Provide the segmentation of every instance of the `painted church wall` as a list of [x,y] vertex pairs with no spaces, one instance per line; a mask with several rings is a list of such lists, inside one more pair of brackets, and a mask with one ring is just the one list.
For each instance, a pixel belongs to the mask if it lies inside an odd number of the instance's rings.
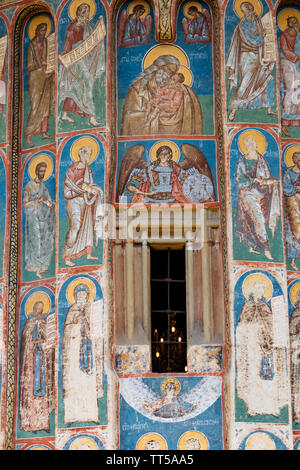
[[[257,16],[248,23],[243,18],[245,14],[238,0],[217,1],[219,14],[209,2],[183,2],[170,11],[170,30],[174,36],[160,43],[159,10],[152,2],[114,2],[87,0],[90,7],[84,35],[73,27],[77,9],[85,0],[49,0],[41,13],[36,11],[24,20],[20,42],[21,86],[19,149],[19,187],[17,215],[19,229],[16,337],[11,336],[12,307],[8,305],[8,265],[10,217],[10,181],[13,158],[11,147],[13,36],[19,14],[30,5],[26,2],[0,2],[0,183],[5,190],[0,194],[0,336],[0,448],[5,446],[4,433],[9,428],[5,416],[9,386],[7,375],[7,352],[16,344],[16,392],[12,446],[18,449],[110,449],[181,448],[288,449],[299,446],[298,397],[297,385],[298,343],[299,217],[297,152],[300,148],[298,62],[293,54],[300,55],[296,22],[287,23],[292,14],[300,24],[300,7],[267,0],[250,1]],[[172,377],[174,416],[165,416],[166,377],[154,377],[149,369],[149,349],[148,345],[114,346],[114,366],[111,362],[113,337],[112,310],[107,286],[111,278],[109,253],[104,238],[103,203],[142,202],[171,204],[175,199],[151,198],[137,201],[128,187],[137,173],[148,192],[153,181],[147,175],[157,164],[157,150],[167,144],[172,150],[172,168],[182,172],[181,164],[189,159],[188,175],[194,187],[184,186],[179,202],[219,205],[227,214],[223,227],[225,267],[228,272],[226,319],[227,345],[193,345],[189,352],[189,373]],[[39,72],[44,78],[35,79],[29,64],[36,43],[34,36],[38,25],[46,23],[46,36],[54,38],[54,67]],[[171,55],[180,66],[177,75],[150,93],[141,74],[156,61],[160,69],[166,55]],[[84,409],[75,404],[76,397],[67,398],[71,368],[77,384],[86,379],[89,401]],[[84,210],[73,202],[79,175],[89,187],[85,226],[78,222]],[[246,51],[241,64],[236,61],[240,30],[261,59],[255,70]],[[98,41],[91,53],[75,59],[72,48],[96,30]],[[132,33],[134,7],[140,4],[145,8],[139,20],[139,32]],[[251,329],[251,346],[257,350],[256,360],[249,361],[247,331]],[[40,235],[48,249],[41,257],[34,243]],[[141,109],[135,109],[137,89],[146,92]],[[253,399],[253,375],[265,394]],[[45,226],[33,225],[39,205]],[[214,38],[221,38],[221,65],[217,62],[220,52]],[[37,186],[35,178],[44,171],[43,182]],[[43,42],[39,53],[47,60],[46,49]],[[259,49],[263,30],[265,46]],[[80,321],[84,332],[81,342]],[[40,91],[44,99],[36,101]],[[71,346],[78,348],[72,356]],[[83,234],[90,240],[85,244]]]

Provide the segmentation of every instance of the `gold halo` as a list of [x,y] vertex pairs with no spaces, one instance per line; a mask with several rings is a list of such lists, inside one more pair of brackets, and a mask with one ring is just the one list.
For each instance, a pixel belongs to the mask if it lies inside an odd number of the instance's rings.
[[186,448],[186,444],[188,440],[193,439],[197,439],[200,444],[200,450],[208,450],[209,448],[209,444],[207,439],[205,435],[202,433],[198,431],[188,431],[181,436],[178,441],[178,445],[177,446],[178,450],[187,450]]
[[285,160],[286,165],[289,167],[291,167],[295,165],[292,159],[292,156],[294,152],[300,152],[300,145],[292,145],[286,150],[284,158]]
[[252,292],[253,284],[258,283],[256,282],[263,283],[265,286],[265,294],[264,296],[267,302],[272,296],[273,292],[273,287],[272,283],[268,277],[263,274],[259,273],[254,273],[249,275],[245,278],[243,282],[242,289],[244,296],[249,300],[249,296]]
[[97,141],[94,138],[85,136],[85,137],[78,138],[72,145],[71,150],[71,156],[74,162],[80,161],[79,160],[78,153],[81,148],[87,146],[91,147],[92,149],[92,154],[89,163],[91,163],[95,160],[99,153],[99,145]]
[[279,13],[277,19],[277,23],[281,31],[283,31],[288,28],[287,21],[288,18],[291,17],[295,17],[299,20],[298,21],[300,25],[300,13],[298,10],[291,8],[286,8]]
[[33,307],[35,303],[39,301],[43,302],[44,306],[43,310],[43,314],[48,314],[49,310],[50,310],[51,302],[48,294],[42,291],[40,291],[33,293],[27,300],[25,306],[25,311],[27,318],[29,314],[33,312]]
[[297,300],[296,295],[297,293],[300,289],[300,281],[298,281],[292,286],[289,292],[289,296],[291,301],[294,306]]
[[78,7],[82,4],[88,4],[90,7],[89,19],[93,18],[94,14],[95,16],[96,9],[96,5],[94,0],[73,0],[69,7],[69,16],[73,21],[76,17],[76,11]]
[[246,2],[252,4],[254,8],[255,13],[259,16],[261,16],[263,9],[260,0],[235,0],[234,3],[234,8],[235,12],[239,18],[242,18],[244,15],[241,9],[241,4]]
[[165,55],[171,55],[175,57],[179,60],[180,64],[185,66],[189,69],[189,62],[188,58],[186,54],[182,49],[177,46],[168,44],[160,45],[155,46],[148,51],[144,58],[143,63],[143,70],[144,70],[153,64],[154,61],[159,57]]
[[175,162],[179,161],[180,153],[178,146],[173,142],[169,141],[158,141],[160,142],[156,142],[152,147],[150,151],[150,157],[152,161],[156,161],[157,157],[156,158],[156,153],[159,148],[165,145],[167,145],[171,148],[173,155],[172,160]]
[[258,445],[258,449],[263,450],[276,450],[276,445],[273,439],[267,433],[263,432],[256,432],[250,436],[247,440],[245,445],[245,449],[248,450],[256,450]]
[[166,441],[160,434],[156,433],[147,433],[140,437],[140,438],[137,443],[136,448],[136,450],[145,450],[146,445],[149,441],[154,440],[158,442],[160,446],[160,450],[167,450],[167,445]]
[[80,450],[79,447],[79,446],[84,445],[88,445],[91,449],[92,450],[99,450],[99,448],[97,444],[93,438],[85,436],[81,437],[79,437],[74,440],[71,444],[69,448],[69,450]]
[[184,85],[191,86],[193,81],[193,75],[190,69],[187,67],[183,65],[182,64],[179,68],[177,73],[181,73],[184,75],[185,79],[183,83]]
[[241,133],[238,140],[238,144],[239,148],[243,155],[244,155],[248,152],[247,151],[245,147],[245,141],[248,137],[252,138],[256,141],[257,145],[257,150],[262,156],[265,152],[267,147],[267,142],[265,136],[260,132],[256,130],[252,129],[248,130]]
[[94,282],[89,279],[85,277],[81,277],[73,280],[67,288],[66,297],[70,305],[72,305],[75,303],[74,292],[75,288],[80,284],[82,284],[86,285],[89,289],[89,297],[88,301],[91,302],[94,300],[96,293],[96,288]]
[[40,446],[36,445],[38,446],[31,447],[30,450],[35,451],[41,451],[50,450],[44,447]]
[[150,10],[149,4],[145,1],[144,0],[138,1],[140,0],[134,0],[134,1],[130,3],[127,9],[128,15],[132,14],[133,12],[134,7],[137,5],[143,5],[144,9],[145,7],[145,13],[139,17],[142,19],[143,19],[149,14]]
[[47,24],[47,28],[46,37],[48,37],[51,32],[52,28],[52,24],[50,19],[48,16],[44,15],[37,15],[39,16],[35,16],[30,22],[28,29],[28,34],[31,40],[35,37],[35,34],[37,26],[42,23],[46,23]]
[[176,396],[180,392],[181,386],[178,380],[174,378],[168,378],[163,381],[161,385],[161,390],[164,395],[166,393],[165,390],[167,384],[170,383],[174,383],[176,386]]
[[47,167],[43,181],[45,181],[49,178],[53,171],[53,162],[51,157],[47,154],[39,154],[30,161],[28,168],[28,173],[31,179],[33,180],[36,176],[35,170],[37,165],[42,162],[46,163]]
[[192,19],[193,17],[193,16],[188,14],[188,11],[191,6],[195,6],[200,12],[202,11],[202,7],[201,6],[198,2],[192,1],[190,1],[184,6],[183,11],[184,16]]

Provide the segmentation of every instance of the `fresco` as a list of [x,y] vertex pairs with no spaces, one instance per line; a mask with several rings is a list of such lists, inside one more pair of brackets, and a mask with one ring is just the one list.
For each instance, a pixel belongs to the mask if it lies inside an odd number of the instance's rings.
[[[205,135],[214,133],[213,112],[213,81],[206,80],[208,76],[213,77],[212,68],[211,43],[203,44],[196,53],[192,44],[184,44],[184,30],[180,31],[178,45],[171,44],[155,45],[151,29],[152,20],[150,6],[143,2],[144,10],[140,9],[140,17],[144,16],[143,30],[145,38],[126,45],[122,44],[123,38],[124,21],[129,22],[128,12],[137,2],[126,3],[128,11],[121,9],[119,18],[118,37],[118,63],[117,67],[118,85],[118,122],[119,134],[128,136],[141,135]],[[209,113],[209,119],[203,119],[203,110]],[[202,67],[208,74],[198,75]],[[130,54],[133,46],[135,47],[134,55]],[[179,20],[185,15],[180,11]],[[206,6],[205,11],[210,19],[209,12]],[[144,96],[141,101],[138,96]]]
[[118,47],[127,47],[144,45],[149,43],[149,38],[152,28],[152,16],[150,13],[150,7],[148,3],[142,0],[143,1],[135,1],[127,2],[120,11],[119,15],[118,36]]
[[275,277],[268,272],[259,270],[251,270],[240,276],[235,286],[235,298],[234,302],[235,318],[236,383],[236,421],[251,422],[288,423],[287,366],[288,327],[284,309],[285,303],[282,289]]
[[6,154],[4,149],[0,149],[0,187],[3,188],[0,199],[0,278],[4,277],[3,276],[4,262],[5,235],[6,220],[7,202],[7,197],[6,193],[7,183],[6,179],[7,165]]
[[286,247],[287,267],[289,270],[298,271],[300,270],[299,257],[300,259],[300,224],[299,220],[300,214],[299,187],[298,180],[300,172],[300,145],[291,144],[284,149],[283,156],[283,184],[284,206],[285,243]]
[[55,178],[54,155],[47,151],[43,151],[36,154],[27,160],[25,165],[23,181],[22,211],[23,218],[22,223],[23,227],[22,232],[23,261],[22,265],[23,269],[23,281],[30,281],[55,276],[55,238],[56,230],[55,209],[56,189]]
[[210,140],[200,141],[179,141],[149,141],[119,142],[118,153],[120,157],[116,193],[116,202],[125,203],[134,203],[143,202],[148,203],[195,202],[213,202],[217,200],[216,168],[216,148],[215,141]]
[[234,137],[232,141],[230,153],[231,181],[231,194],[233,226],[233,243],[234,259],[254,261],[272,261],[283,262],[280,186],[280,165],[278,145],[270,133],[262,129],[252,128],[239,131]]
[[24,118],[23,123],[23,148],[39,147],[48,143],[54,141],[55,125],[54,113],[55,111],[55,92],[54,88],[55,78],[55,66],[50,55],[51,48],[50,43],[54,40],[55,47],[55,38],[54,23],[50,14],[45,13],[36,15],[30,18],[24,28],[23,45],[23,114]]
[[61,150],[59,188],[59,267],[71,267],[81,265],[98,265],[102,263],[103,228],[104,178],[105,158],[103,145],[100,139],[94,135],[87,134],[83,135],[76,135],[65,142]]
[[239,447],[239,450],[251,450],[255,451],[264,450],[287,450],[285,443],[277,436],[270,432],[261,430],[258,430],[251,433],[245,438],[244,438]]
[[88,275],[80,275],[69,278],[61,287],[58,299],[59,310],[58,315],[59,341],[59,349],[58,366],[59,370],[58,381],[58,428],[85,427],[89,422],[89,425],[106,424],[107,418],[106,413],[106,380],[103,369],[103,298],[101,288],[94,278]]
[[89,434],[76,434],[66,443],[63,449],[64,450],[69,450],[73,451],[78,450],[104,450],[105,448],[101,440],[96,436]]
[[265,1],[255,0],[244,2],[237,0],[230,0],[226,8],[225,41],[225,53],[227,105],[228,117],[228,122],[258,122],[267,123],[278,122],[276,103],[276,68],[275,64],[276,56],[275,40],[272,17]]
[[280,61],[280,80],[281,114],[282,137],[287,138],[300,138],[300,58],[300,8],[295,5],[287,6],[278,8],[277,21],[277,25],[278,45]]
[[289,319],[290,347],[290,363],[291,383],[292,403],[293,429],[300,430],[300,404],[299,400],[300,392],[299,367],[300,355],[299,342],[300,320],[300,281],[296,279],[291,282],[288,287]]
[[133,449],[147,450],[156,449],[189,449],[191,445],[195,449],[200,447],[215,450],[223,448],[222,420],[222,401],[221,397],[222,381],[221,377],[169,377],[167,378],[126,378],[120,379],[120,449],[124,450]]
[[17,438],[50,436],[54,434],[55,382],[54,378],[55,370],[56,318],[54,310],[54,294],[49,288],[40,286],[27,291],[21,303],[19,326],[19,390],[18,397],[19,407],[17,433]]
[[6,25],[4,21],[0,15],[0,143],[5,142],[6,140],[6,127],[5,125],[7,113],[7,86],[8,82],[7,78],[8,60],[8,35]]
[[219,373],[223,371],[223,350],[222,346],[218,345],[211,346],[203,345],[197,346],[190,346],[188,350],[188,368],[189,372],[196,372],[200,373],[205,372],[212,372]]
[[[105,126],[106,116],[105,101],[106,103],[106,35],[105,10],[100,0],[72,0],[65,5],[59,18],[58,37],[58,58],[59,62],[58,91],[58,123],[59,131],[64,132]],[[103,103],[103,106],[97,106],[97,103]]]

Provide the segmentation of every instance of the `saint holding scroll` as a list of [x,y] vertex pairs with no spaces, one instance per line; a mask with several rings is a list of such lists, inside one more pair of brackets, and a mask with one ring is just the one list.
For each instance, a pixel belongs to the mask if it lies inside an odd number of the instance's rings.
[[74,122],[73,118],[67,113],[71,113],[83,117],[89,117],[89,123],[93,126],[99,125],[95,116],[95,106],[93,92],[94,84],[96,79],[101,77],[105,69],[105,52],[104,39],[106,32],[103,18],[101,15],[95,28],[93,29],[89,22],[95,11],[95,4],[90,0],[78,5],[74,0],[70,6],[69,12],[70,16],[74,18],[72,23],[67,28],[64,47],[63,51],[59,58],[62,65],[60,72],[60,102],[63,102],[62,113],[61,119],[64,121]]
[[53,105],[53,94],[54,72],[48,72],[48,51],[47,36],[49,35],[51,24],[50,20],[46,16],[43,22],[41,17],[36,17],[31,22],[29,29],[29,35],[32,39],[28,48],[26,62],[26,68],[28,75],[28,86],[30,101],[30,112],[28,117],[24,134],[28,147],[35,147],[31,137],[41,134],[43,139],[51,139],[52,137],[48,135],[49,122],[49,118]]

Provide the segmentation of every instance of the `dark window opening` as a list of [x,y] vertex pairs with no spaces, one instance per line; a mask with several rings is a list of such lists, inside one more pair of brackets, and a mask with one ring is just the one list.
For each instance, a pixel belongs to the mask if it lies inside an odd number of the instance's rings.
[[167,372],[185,372],[187,364],[186,298],[185,263],[185,249],[163,249],[163,250],[151,248],[151,308],[152,352],[152,371],[160,373]]

